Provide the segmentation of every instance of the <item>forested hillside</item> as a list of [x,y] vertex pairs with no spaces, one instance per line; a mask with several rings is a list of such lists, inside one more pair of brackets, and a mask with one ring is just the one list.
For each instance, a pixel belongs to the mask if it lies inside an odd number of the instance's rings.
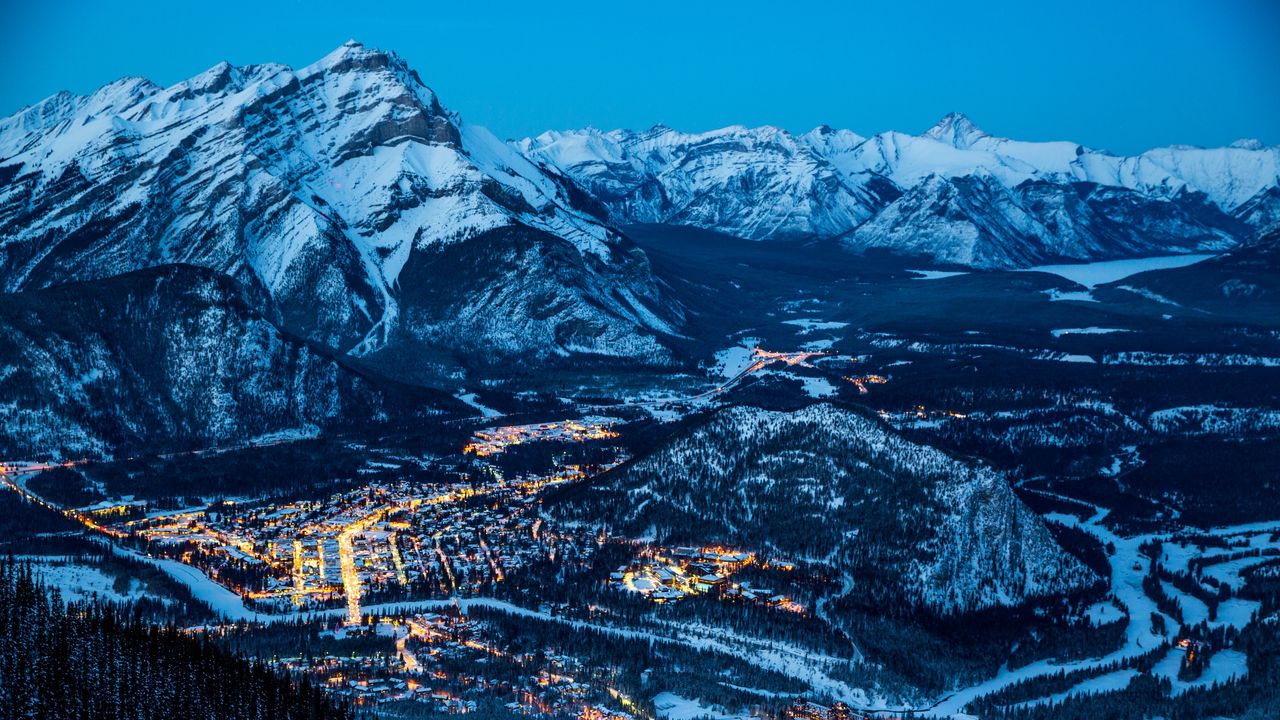
[[1079,590],[1097,582],[1096,576],[1057,546],[1038,517],[1015,497],[1001,473],[957,460],[936,449],[906,440],[887,426],[861,414],[827,403],[788,413],[741,406],[718,412],[710,421],[678,437],[639,462],[552,510],[568,520],[604,525],[609,532],[673,543],[720,542],[756,550],[767,549],[791,558],[830,564],[849,577],[854,597],[877,607],[903,600],[946,614],[999,605],[1016,605],[1030,598]]
[[325,720],[351,717],[346,709],[331,703],[319,688],[294,683],[259,664],[253,664],[201,638],[187,635],[175,628],[151,625],[109,604],[63,603],[57,591],[41,584],[28,566],[6,562],[0,564],[0,717],[41,719],[160,720],[171,718],[186,720],[294,720]]

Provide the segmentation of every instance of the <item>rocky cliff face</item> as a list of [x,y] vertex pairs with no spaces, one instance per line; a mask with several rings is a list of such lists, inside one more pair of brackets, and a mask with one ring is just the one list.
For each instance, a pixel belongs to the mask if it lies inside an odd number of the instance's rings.
[[[663,357],[662,336],[677,331],[682,310],[662,297],[642,253],[591,215],[588,201],[567,180],[539,169],[481,128],[465,125],[397,56],[348,43],[316,63],[296,70],[281,65],[217,66],[196,77],[163,90],[145,80],[125,79],[84,97],[60,94],[0,122],[0,269],[8,292],[98,278],[167,263],[190,263],[232,276],[264,300],[263,311],[292,333],[354,355],[375,356],[463,336],[472,348],[535,359],[573,353]],[[519,273],[487,271],[474,281],[447,264],[452,252],[520,259]],[[512,286],[533,294],[513,299]],[[485,251],[472,252],[468,245],[478,239]],[[430,294],[430,307],[412,304]]]

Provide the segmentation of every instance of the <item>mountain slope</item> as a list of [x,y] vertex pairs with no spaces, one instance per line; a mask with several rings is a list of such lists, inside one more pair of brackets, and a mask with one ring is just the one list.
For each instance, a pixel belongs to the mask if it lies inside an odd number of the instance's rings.
[[740,407],[725,410],[599,485],[550,511],[565,518],[604,524],[611,532],[667,542],[723,542],[828,563],[853,581],[852,592],[868,602],[882,603],[904,601],[942,613],[957,613],[1075,590],[1094,582],[1091,573],[1056,545],[1037,516],[1017,500],[1001,474],[952,459],[939,450],[907,441],[875,420],[822,403],[791,413]]
[[282,432],[314,433],[321,428],[376,421],[394,409],[377,388],[301,342],[287,338],[247,304],[235,282],[224,276],[193,266],[163,266],[102,280],[4,296],[0,306],[0,443],[0,454],[10,457],[70,458],[240,443],[261,435]]
[[[662,297],[641,252],[580,207],[582,193],[558,176],[543,172],[483,129],[461,123],[400,58],[352,42],[298,71],[279,65],[221,65],[165,90],[142,80],[124,79],[83,98],[62,93],[0,122],[0,266],[7,292],[97,278],[176,261],[228,273],[269,300],[262,308],[291,332],[348,353],[370,356],[399,344],[466,336],[475,347],[534,358],[573,351],[662,355],[659,336],[675,332],[682,311]],[[436,297],[442,310],[406,329],[406,297],[452,272],[444,266],[424,274],[448,248],[500,232],[524,252],[522,271],[548,279],[539,296],[483,308],[484,293],[502,290],[503,276],[465,296]],[[560,255],[572,257],[579,273],[556,273]],[[489,311],[487,322],[478,322],[463,310]],[[573,346],[552,344],[569,327]],[[510,327],[499,324],[497,313],[514,313]],[[599,291],[602,286],[621,288],[624,299]]]

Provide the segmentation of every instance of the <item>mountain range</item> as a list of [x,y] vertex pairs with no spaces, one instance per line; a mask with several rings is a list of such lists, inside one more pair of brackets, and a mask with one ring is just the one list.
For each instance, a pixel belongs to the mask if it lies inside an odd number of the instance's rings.
[[[954,113],[920,136],[889,132],[868,137],[824,126],[799,136],[775,127],[740,127],[690,135],[659,126],[643,132],[580,130],[505,142],[451,112],[400,57],[352,41],[307,67],[221,64],[165,89],[141,78],[124,78],[83,96],[62,92],[0,121],[0,289],[12,296],[60,288],[69,297],[190,298],[162,287],[198,268],[215,304],[237,303],[301,352],[314,353],[358,385],[359,371],[417,385],[448,386],[473,368],[610,366],[671,368],[689,360],[682,344],[706,312],[658,271],[628,233],[635,224],[688,225],[765,243],[794,243],[797,258],[814,252],[812,240],[857,256],[871,251],[936,263],[989,268],[1025,267],[1051,260],[1092,260],[1249,247],[1280,219],[1280,149],[1245,140],[1218,150],[1171,146],[1127,158],[1065,142],[1033,143],[992,137]],[[177,265],[187,269],[157,276],[155,288],[100,285],[118,276]],[[260,343],[256,324],[227,323],[232,346]],[[11,302],[12,337],[52,339],[18,324],[35,322]],[[176,328],[186,305],[177,303],[152,319]],[[77,358],[93,354],[88,335],[70,340]],[[129,357],[114,369],[152,363],[152,357]],[[303,411],[294,426],[316,423]],[[89,447],[98,434],[79,428]]]
[[642,132],[585,130],[547,133],[514,143],[526,155],[573,178],[606,206],[613,223],[670,223],[691,225],[756,240],[838,239],[852,252],[880,249],[940,262],[992,268],[1022,267],[1052,260],[1094,260],[1197,251],[1218,251],[1245,244],[1277,221],[1280,149],[1246,139],[1225,148],[1168,147],[1128,158],[1066,142],[1025,142],[989,136],[961,114],[950,114],[922,135],[888,132],[868,137],[823,126],[799,136],[775,127],[733,127],[690,135],[661,126]]

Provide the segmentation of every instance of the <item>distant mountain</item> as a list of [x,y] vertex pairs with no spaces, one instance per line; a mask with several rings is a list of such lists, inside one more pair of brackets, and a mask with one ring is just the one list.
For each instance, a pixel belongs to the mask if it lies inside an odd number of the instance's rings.
[[888,131],[866,139],[850,131],[821,127],[798,137],[778,128],[733,127],[692,136],[659,126],[644,132],[586,130],[548,133],[513,144],[530,157],[571,177],[596,195],[616,223],[678,223],[716,230],[750,239],[840,238],[855,253],[876,248],[980,267],[1018,267],[1051,260],[1092,260],[1195,251],[1219,251],[1247,242],[1280,217],[1280,148],[1244,140],[1226,148],[1169,147],[1126,158],[1067,142],[1025,142],[989,136],[961,114],[951,114],[921,136]]
[[[771,126],[753,129],[737,126],[694,136],[659,126],[645,132],[615,131],[550,132],[514,144],[520,151],[571,176],[606,207],[614,223],[671,223],[715,229],[747,239],[788,239],[836,235],[864,221],[899,193],[889,182],[848,183],[808,140]],[[828,142],[856,143],[862,138],[841,136]]]
[[167,263],[189,263],[225,273],[251,289],[265,314],[296,335],[375,362],[384,355],[403,366],[443,352],[518,355],[528,360],[573,354],[604,354],[651,360],[666,356],[660,339],[677,331],[683,311],[663,297],[640,250],[594,217],[591,200],[564,178],[542,171],[482,128],[465,125],[399,57],[349,42],[314,64],[296,70],[275,64],[234,67],[225,63],[166,89],[136,77],[117,81],[85,97],[62,93],[0,121],[0,266],[4,290],[12,292],[104,277]]
[[1185,190],[1202,193],[1227,213],[1268,188],[1280,185],[1280,147],[1267,147],[1254,140],[1240,141],[1226,148],[1203,149],[1184,145],[1154,149],[1135,156],[1121,156],[1069,142],[1030,142],[994,137],[977,128],[964,114],[951,113],[921,136],[886,131],[831,158],[846,173],[878,172],[903,187],[912,187],[931,175],[957,177],[986,172],[1011,188],[1028,180],[1078,181],[1131,189],[1153,197],[1172,198]]
[[603,525],[613,533],[674,543],[721,542],[829,564],[849,578],[851,592],[868,603],[906,602],[944,614],[1019,604],[1027,599],[1079,590],[1097,581],[1093,574],[1056,544],[1039,518],[1015,496],[1000,473],[954,459],[939,450],[906,440],[878,421],[831,405],[821,404],[788,413],[740,406],[716,413],[708,422],[677,437],[623,471],[604,476],[601,482],[549,511],[563,519]]
[[373,423],[395,409],[380,389],[302,342],[286,337],[247,304],[234,280],[206,269],[179,265],[148,269],[112,278],[5,296],[0,308],[0,430],[0,455],[7,457],[52,457],[117,456],[123,452],[221,446],[275,433],[306,434],[351,423]]
[[903,254],[925,256],[935,261],[982,267],[1024,267],[1055,259],[1082,260],[1228,250],[1250,235],[1248,229],[1197,194],[1180,195],[1174,200],[1155,199],[1130,189],[1084,182],[1054,182],[1046,180],[1026,180],[1011,188],[985,172],[949,178],[932,174],[872,218],[840,239],[844,245],[855,250],[881,248]]

